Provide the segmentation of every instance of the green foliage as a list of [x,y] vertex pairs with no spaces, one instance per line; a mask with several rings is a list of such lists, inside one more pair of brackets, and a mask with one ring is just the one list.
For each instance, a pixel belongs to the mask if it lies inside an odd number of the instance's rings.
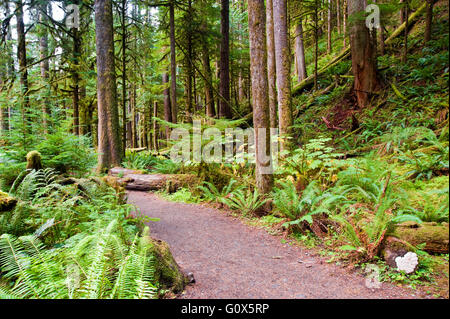
[[127,151],[124,161],[122,162],[122,166],[129,169],[140,170],[148,171],[149,170],[158,163],[159,163],[159,160],[154,156],[150,153],[145,151],[143,152],[133,152]]
[[122,204],[113,189],[93,180],[80,180],[77,184],[63,186],[57,183],[55,172],[50,169],[28,172],[23,179],[19,177],[13,187],[13,193],[20,201],[14,211],[0,216],[0,262],[0,270],[9,284],[0,288],[0,295],[5,297],[34,298],[155,298],[158,292],[158,284],[154,279],[155,265],[147,228],[141,234],[142,223],[140,219],[130,218],[131,205]]
[[203,184],[197,187],[198,189],[202,194],[203,199],[204,199],[208,202],[222,202],[224,198],[225,198],[231,193],[236,190],[241,189],[243,189],[243,186],[234,187],[236,180],[231,179],[233,180],[230,180],[229,184],[223,187],[220,191],[217,189],[215,185],[209,182],[203,182]]
[[290,220],[286,225],[288,226],[295,225],[305,222],[312,224],[314,215],[323,214],[329,215],[333,213],[336,204],[340,201],[345,200],[345,197],[331,192],[323,192],[320,188],[317,181],[311,182],[302,193],[301,197],[298,195],[295,187],[291,181],[279,181],[281,188],[275,188],[273,194],[273,202],[276,209]]
[[227,196],[220,199],[222,203],[231,209],[241,211],[242,215],[246,216],[255,212],[260,208],[266,203],[268,199],[261,196],[256,188],[252,191],[248,189],[245,193],[243,189],[237,189],[233,191]]

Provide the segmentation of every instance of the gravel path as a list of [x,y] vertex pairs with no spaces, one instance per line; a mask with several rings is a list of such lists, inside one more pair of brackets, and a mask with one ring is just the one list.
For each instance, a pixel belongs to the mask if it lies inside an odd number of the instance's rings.
[[366,288],[364,277],[334,265],[326,263],[322,258],[314,256],[305,249],[281,243],[280,237],[270,235],[266,231],[245,225],[238,219],[228,216],[224,212],[199,205],[169,202],[164,200],[153,194],[138,192],[129,192],[129,202],[139,207],[143,214],[162,219],[158,222],[150,222],[152,236],[168,242],[176,260],[185,272],[193,272],[196,283],[187,287],[181,298],[297,298],[418,298],[417,292],[400,288],[389,284],[383,283],[380,289],[372,289]]

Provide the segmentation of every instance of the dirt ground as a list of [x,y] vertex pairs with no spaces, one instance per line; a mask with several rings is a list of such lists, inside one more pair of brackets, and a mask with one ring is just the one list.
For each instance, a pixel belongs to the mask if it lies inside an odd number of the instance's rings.
[[273,236],[263,230],[245,225],[240,220],[227,215],[221,211],[199,205],[169,202],[162,199],[156,195],[142,192],[129,192],[129,203],[136,205],[144,215],[161,219],[157,222],[150,222],[150,229],[153,237],[166,241],[170,246],[175,259],[184,271],[193,273],[197,283],[188,286],[180,298],[204,299],[273,298],[293,299],[328,298],[338,299],[349,298],[379,298],[386,299],[427,298],[416,291],[402,288],[383,282],[380,289],[370,289],[366,287],[366,278],[357,273],[351,273],[347,270],[333,264],[329,264],[319,257],[313,256],[307,250],[281,242],[281,237]]

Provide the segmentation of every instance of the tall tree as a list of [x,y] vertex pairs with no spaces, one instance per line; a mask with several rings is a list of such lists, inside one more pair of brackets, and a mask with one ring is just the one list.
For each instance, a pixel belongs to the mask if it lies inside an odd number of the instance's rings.
[[[163,88],[164,104],[164,118],[166,122],[172,122],[172,113],[170,97],[170,93],[169,76],[168,72],[164,72],[162,76],[162,81],[164,89]],[[166,137],[168,140],[170,130],[168,126],[166,126]]]
[[268,72],[269,103],[270,120],[270,124],[272,128],[276,128],[278,126],[277,109],[277,98],[276,75],[276,68],[275,47],[274,30],[273,7],[273,0],[267,0],[266,13],[266,17],[267,25],[266,23],[267,37],[267,50]]
[[291,101],[290,63],[289,42],[288,37],[287,14],[287,0],[273,0],[274,22],[274,28],[276,63],[277,89],[278,89],[278,109],[280,134],[283,138],[281,144],[281,150],[287,149],[287,138],[293,122],[292,118]]
[[426,43],[431,40],[432,30],[433,12],[433,8],[435,1],[436,0],[426,0],[427,2],[426,24],[424,39],[424,43]]
[[176,53],[175,30],[175,0],[170,0],[169,7],[170,41],[171,63],[170,62],[171,70],[171,89],[170,91],[171,95],[172,123],[177,123],[177,118],[178,112],[177,105],[176,82]]
[[[268,96],[267,50],[266,41],[266,28],[265,24],[266,20],[264,0],[248,0],[248,10],[250,49],[250,58],[251,72],[253,117],[255,133],[256,155],[256,182],[258,190],[262,194],[266,194],[271,191],[273,182],[273,174],[264,174],[263,169],[272,163],[264,162],[262,157],[271,156],[270,149],[269,111]],[[263,140],[265,148],[260,150],[261,140]],[[265,134],[263,134],[263,130],[259,130],[260,128],[265,129]]]
[[30,124],[28,117],[30,108],[29,101],[28,91],[29,87],[28,79],[27,58],[25,26],[23,18],[23,5],[22,0],[16,0],[17,41],[17,53],[19,65],[20,78],[20,82],[22,90],[22,96],[21,109],[22,121],[24,136],[24,144],[26,147],[26,133],[31,134],[31,129]]
[[[39,16],[39,20],[41,24],[40,31],[39,43],[40,51],[40,60],[41,58],[40,67],[41,77],[44,83],[44,84],[48,85],[49,73],[49,61],[48,57],[49,53],[48,42],[48,34],[47,27],[44,25],[48,23],[49,6],[51,6],[47,3],[43,3],[40,7]],[[42,108],[43,118],[43,125],[44,133],[48,133],[49,124],[51,117],[51,111],[49,105],[50,102],[47,96],[44,99]]]
[[97,171],[102,172],[112,166],[121,164],[121,145],[120,141],[118,111],[116,87],[116,81],[114,49],[113,28],[112,0],[95,0],[95,20],[97,63],[97,71],[98,75],[97,80],[98,118],[98,164]]
[[296,22],[295,37],[295,54],[296,58],[297,72],[298,82],[300,82],[307,78],[307,74],[305,56],[304,46],[303,31],[302,20],[300,17],[297,23]]
[[350,30],[350,39],[352,62],[352,68],[354,76],[354,91],[357,98],[358,107],[362,108],[368,105],[370,95],[376,91],[379,87],[379,81],[377,76],[376,61],[376,52],[370,30],[366,26],[365,19],[360,17],[365,11],[365,0],[348,1],[348,14],[354,17]]
[[232,118],[231,108],[230,89],[230,64],[229,60],[230,52],[229,30],[230,26],[229,15],[229,0],[221,0],[221,36],[220,55],[219,70],[220,78],[219,91],[221,98],[219,101],[219,117],[228,119]]
[[328,14],[327,19],[327,53],[330,54],[332,49],[332,1],[330,0],[328,0],[327,10]]

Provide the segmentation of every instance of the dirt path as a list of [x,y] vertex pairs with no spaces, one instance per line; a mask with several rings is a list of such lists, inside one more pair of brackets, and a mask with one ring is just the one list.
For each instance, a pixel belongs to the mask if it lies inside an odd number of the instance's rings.
[[419,298],[416,292],[396,287],[389,284],[383,283],[380,289],[368,289],[365,285],[365,278],[355,273],[350,274],[347,270],[327,263],[322,258],[311,256],[306,250],[281,243],[281,237],[272,236],[263,230],[250,227],[218,210],[197,205],[168,202],[152,194],[140,192],[129,192],[129,202],[138,206],[143,214],[161,219],[160,222],[150,222],[152,236],[168,242],[175,258],[184,271],[193,273],[197,282],[193,285],[188,286],[181,298],[350,298]]

